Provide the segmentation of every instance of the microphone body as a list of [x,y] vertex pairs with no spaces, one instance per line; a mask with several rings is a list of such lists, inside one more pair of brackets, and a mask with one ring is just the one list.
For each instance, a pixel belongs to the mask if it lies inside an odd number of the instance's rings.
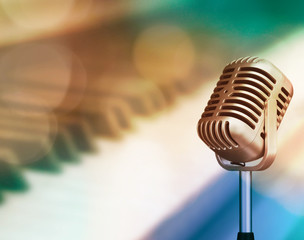
[[205,109],[198,123],[197,129],[199,137],[216,153],[217,160],[222,167],[228,170],[235,170],[240,171],[239,180],[240,212],[240,223],[238,236],[237,240],[254,240],[254,235],[252,231],[252,171],[264,170],[270,166],[274,160],[276,155],[276,139],[277,131],[284,116],[293,95],[293,88],[291,83],[288,79],[281,71],[268,61],[255,57],[245,57],[232,62],[225,67]]
[[[270,123],[271,127],[275,124],[277,129],[281,122],[289,104],[293,94],[293,88],[291,83],[283,73],[271,63],[266,60],[255,57],[245,57],[232,62],[225,67],[222,74],[198,123],[198,135],[206,144],[210,148],[219,156],[229,161],[233,164],[242,166],[249,162],[254,161],[264,156],[265,150],[265,139],[270,133],[266,132],[265,125],[266,110],[268,110],[269,114],[276,115],[276,121]],[[272,100],[275,104],[269,104]]]

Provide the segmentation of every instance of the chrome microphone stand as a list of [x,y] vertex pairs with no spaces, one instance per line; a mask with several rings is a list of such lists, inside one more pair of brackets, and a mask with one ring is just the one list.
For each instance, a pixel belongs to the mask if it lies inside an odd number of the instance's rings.
[[252,231],[252,172],[250,171],[239,171],[239,231],[238,235],[237,240],[254,240],[254,235]]

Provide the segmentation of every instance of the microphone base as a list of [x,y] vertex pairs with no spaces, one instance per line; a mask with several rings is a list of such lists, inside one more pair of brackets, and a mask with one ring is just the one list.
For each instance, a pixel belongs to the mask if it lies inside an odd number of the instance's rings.
[[253,232],[239,232],[238,235],[237,240],[254,240],[254,236]]

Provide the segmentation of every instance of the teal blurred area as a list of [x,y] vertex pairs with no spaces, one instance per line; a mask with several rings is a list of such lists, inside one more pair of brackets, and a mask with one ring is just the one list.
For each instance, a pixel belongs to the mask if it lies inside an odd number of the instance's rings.
[[[234,39],[240,42],[243,41],[248,45],[259,46],[269,43],[289,33],[298,27],[302,26],[304,20],[303,15],[304,4],[301,0],[283,1],[257,1],[253,0],[244,2],[240,0],[225,1],[215,0],[205,1],[191,0],[189,1],[162,1],[162,7],[156,10],[154,9],[146,13],[141,16],[146,24],[160,23],[164,22],[177,24],[195,32],[214,31],[221,36],[225,36],[229,40]],[[138,3],[134,1],[135,6]]]

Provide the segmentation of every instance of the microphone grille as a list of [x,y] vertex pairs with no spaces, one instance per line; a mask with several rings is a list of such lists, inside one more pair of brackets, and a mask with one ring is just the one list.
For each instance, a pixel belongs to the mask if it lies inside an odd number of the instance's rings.
[[282,87],[281,86],[281,90],[278,95],[277,100],[277,128],[278,128],[285,114],[292,97],[292,95],[286,88]]
[[199,136],[211,149],[216,150],[222,150],[231,149],[234,147],[238,147],[238,146],[237,142],[233,139],[230,133],[229,126],[229,121],[218,121],[212,120],[214,121],[203,121],[199,126],[198,132]]
[[[245,146],[244,137],[247,137],[247,145],[253,140],[250,136],[260,135],[262,141],[265,137],[265,130],[262,126],[264,119],[264,114],[265,102],[271,97],[277,99],[277,128],[279,127],[291,99],[293,92],[292,86],[288,79],[273,65],[269,62],[263,59],[256,57],[244,57],[236,60],[227,65],[223,71],[206,107],[205,108],[198,125],[198,132],[201,139],[212,149],[221,151]],[[248,128],[240,139],[235,132],[237,128],[243,127],[234,120],[243,122]],[[261,141],[257,145],[262,146]],[[230,128],[234,125],[233,129]]]

